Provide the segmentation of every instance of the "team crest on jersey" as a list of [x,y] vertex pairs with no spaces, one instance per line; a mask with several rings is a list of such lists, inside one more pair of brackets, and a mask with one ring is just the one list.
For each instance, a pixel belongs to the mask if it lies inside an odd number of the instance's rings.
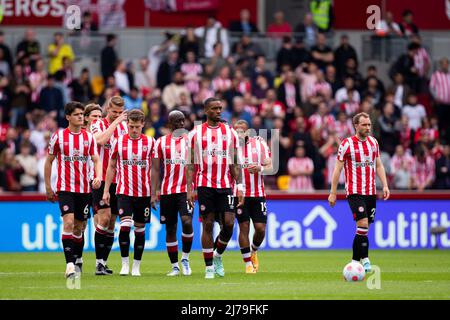
[[257,149],[255,148],[253,148],[252,151],[253,153],[257,153]]
[[125,130],[121,130],[120,133],[120,135],[124,135],[128,132]]
[[361,205],[358,209],[360,213],[361,211],[361,213],[364,212],[364,209]]
[[84,146],[88,146],[89,145],[88,141],[85,141],[84,144]]
[[147,146],[144,146],[143,149],[144,153],[145,152],[148,150]]
[[222,138],[222,140],[227,140],[227,136],[225,135],[223,135]]

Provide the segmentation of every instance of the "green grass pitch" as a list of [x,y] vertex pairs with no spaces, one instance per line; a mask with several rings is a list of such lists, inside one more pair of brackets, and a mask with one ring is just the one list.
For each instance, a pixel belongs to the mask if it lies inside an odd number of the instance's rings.
[[141,269],[142,277],[119,277],[120,257],[118,252],[112,252],[108,264],[116,273],[112,276],[94,276],[94,253],[84,253],[84,267],[80,290],[67,290],[64,276],[65,266],[63,253],[0,253],[0,299],[155,299],[243,299],[247,300],[268,299],[450,299],[450,250],[394,251],[371,251],[372,264],[380,266],[381,272],[381,289],[368,289],[365,281],[357,283],[348,283],[342,280],[342,270],[345,264],[350,261],[351,251],[263,251],[259,252],[260,270],[257,274],[246,275],[239,251],[226,252],[223,259],[226,273],[225,278],[204,279],[204,266],[201,252],[197,251],[191,253],[192,276],[167,277],[165,273],[169,270],[170,265],[166,253],[148,251],[144,253]]

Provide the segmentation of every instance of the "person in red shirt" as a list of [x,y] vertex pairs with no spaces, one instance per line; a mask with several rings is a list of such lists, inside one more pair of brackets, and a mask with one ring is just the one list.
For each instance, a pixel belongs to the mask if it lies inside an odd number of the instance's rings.
[[[188,141],[185,129],[185,116],[181,111],[175,110],[168,114],[168,125],[171,130],[170,134],[160,137],[157,141],[155,147],[154,158],[152,161],[152,194],[151,202],[154,209],[156,209],[157,193],[160,193],[160,223],[166,225],[166,245],[169,258],[172,265],[172,271],[167,274],[167,276],[176,276],[180,274],[180,269],[178,265],[178,252],[177,229],[178,215],[179,213],[182,225],[182,256],[181,263],[183,275],[190,276],[192,272],[189,263],[189,254],[191,250],[194,233],[192,225],[193,208],[188,205],[187,196],[186,166],[188,154]],[[161,162],[164,169],[164,174],[161,183],[160,178],[160,172]]]
[[155,140],[141,133],[144,126],[144,113],[138,109],[133,109],[128,113],[127,120],[128,133],[117,138],[114,142],[105,180],[105,186],[102,199],[108,205],[111,199],[110,188],[117,174],[117,185],[116,189],[118,210],[120,218],[120,228],[119,241],[122,260],[122,268],[119,275],[125,276],[129,274],[129,262],[130,230],[134,221],[134,232],[135,236],[134,249],[134,259],[132,269],[132,276],[141,276],[140,267],[145,244],[145,224],[150,223],[151,183],[150,175],[151,169],[151,160],[154,150]]
[[267,29],[267,35],[270,37],[277,38],[281,38],[285,36],[291,36],[292,32],[292,28],[290,24],[284,20],[284,12],[282,11],[278,11],[274,13],[274,18],[275,22],[269,25]]
[[[99,189],[101,182],[102,165],[98,155],[96,142],[91,133],[81,129],[84,124],[84,106],[78,102],[69,102],[65,107],[66,118],[69,123],[68,128],[57,131],[52,137],[49,144],[49,153],[45,162],[44,173],[47,197],[49,201],[54,202],[58,199],[64,226],[62,237],[63,248],[67,265],[65,276],[72,279],[82,271],[75,267],[76,258],[81,255],[83,249],[81,232],[83,221],[87,219],[89,212],[91,185],[89,179],[90,164],[89,166],[89,158],[94,164],[96,177],[92,180],[92,188]],[[57,158],[58,178],[55,192],[51,186],[52,162]]]
[[356,133],[355,135],[344,140],[339,147],[335,169],[333,173],[330,193],[328,200],[331,207],[335,207],[337,187],[342,168],[345,168],[345,182],[348,201],[357,227],[353,245],[353,256],[352,260],[359,263],[360,259],[367,273],[371,271],[371,265],[368,257],[369,249],[368,235],[369,225],[374,222],[376,206],[376,195],[375,176],[378,175],[382,182],[384,201],[389,198],[390,192],[388,187],[386,173],[380,157],[379,145],[376,139],[370,135],[372,125],[368,114],[363,112],[354,116],[353,123]]

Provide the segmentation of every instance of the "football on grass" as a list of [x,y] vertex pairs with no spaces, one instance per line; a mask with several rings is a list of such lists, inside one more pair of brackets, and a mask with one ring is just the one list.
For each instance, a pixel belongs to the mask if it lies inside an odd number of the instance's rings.
[[365,271],[363,265],[358,262],[350,262],[344,267],[343,272],[344,279],[349,282],[353,282],[360,281],[364,280],[365,276]]

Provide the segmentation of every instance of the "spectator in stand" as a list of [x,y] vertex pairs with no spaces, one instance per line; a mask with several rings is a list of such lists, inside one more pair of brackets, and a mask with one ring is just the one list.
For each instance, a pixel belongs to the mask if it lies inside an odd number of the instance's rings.
[[328,65],[326,68],[325,75],[325,79],[330,85],[332,89],[332,96],[334,97],[336,93],[343,85],[340,79],[337,77],[336,72],[336,68],[332,65]]
[[439,133],[438,129],[431,126],[431,122],[429,118],[427,117],[426,117],[422,119],[421,123],[421,127],[416,130],[414,137],[414,144],[418,144],[422,143],[429,144],[433,145],[434,143],[435,142],[439,140]]
[[289,173],[289,191],[306,192],[310,192],[314,191],[312,180],[312,175],[314,171],[314,165],[313,160],[305,156],[305,149],[300,146],[295,148],[295,157],[290,158],[287,165]]
[[5,40],[4,33],[1,29],[0,31],[0,49],[2,49],[4,54],[4,58],[6,62],[7,61],[9,69],[10,71],[13,67],[13,58],[11,52],[11,50],[7,44],[5,44]]
[[125,61],[121,60],[118,60],[116,69],[114,73],[114,77],[116,86],[120,91],[121,96],[129,94],[130,89],[130,83],[128,75]]
[[337,119],[335,123],[335,136],[341,141],[342,141],[346,138],[353,135],[354,133],[354,128],[350,117],[347,116],[345,112],[340,111],[337,116]]
[[393,103],[385,103],[383,108],[382,113],[378,119],[378,123],[380,128],[380,150],[386,152],[392,156],[394,153],[396,146],[399,142],[399,137],[398,128],[399,130],[398,119],[394,113],[395,109]]
[[19,163],[16,159],[14,153],[11,149],[4,149],[0,154],[0,190],[4,191],[8,191],[19,192],[22,188],[20,184],[20,177],[24,172],[23,168],[21,167]]
[[297,38],[294,45],[294,64],[293,69],[294,71],[297,67],[301,66],[305,67],[311,60],[311,56],[309,50],[305,48],[305,44],[301,38]]
[[440,134],[447,142],[450,142],[450,81],[449,58],[442,58],[439,62],[439,69],[432,74],[429,86],[435,105],[435,111],[438,117]]
[[232,117],[245,120],[249,123],[251,123],[252,119],[252,115],[247,111],[245,109],[245,105],[244,100],[243,98],[239,96],[235,96],[232,101],[232,107],[233,105],[232,112]]
[[446,144],[444,147],[442,156],[436,161],[436,180],[435,185],[436,189],[450,189],[450,145]]
[[[417,49],[414,56],[414,65],[417,70],[418,75],[421,79],[422,82],[421,85],[426,83],[426,80],[431,67],[431,60],[429,55],[426,49],[422,45],[422,41],[420,35],[412,35],[410,39],[412,43],[419,45]],[[426,89],[421,86],[420,88],[420,92],[424,92]]]
[[205,65],[204,72],[204,76],[207,77],[212,80],[214,77],[218,76],[220,71],[224,66],[228,65],[228,63],[224,57],[223,56],[223,47],[222,43],[218,42],[218,43],[214,44],[213,48],[214,52],[212,57],[206,60]]
[[241,93],[243,95],[246,93],[251,93],[251,83],[249,78],[245,76],[242,70],[238,69],[236,69],[234,73],[234,78],[237,82],[237,91]]
[[67,57],[69,59],[73,61],[75,58],[72,48],[69,44],[65,43],[63,34],[60,32],[56,32],[54,35],[54,42],[48,46],[48,55],[50,59],[49,62],[49,73],[52,74],[63,68],[63,57]]
[[115,69],[118,62],[118,56],[116,52],[115,47],[117,43],[117,39],[116,35],[112,34],[108,34],[106,37],[106,46],[101,50],[100,59],[101,69],[101,73],[105,82],[108,77],[114,75]]
[[214,97],[214,92],[212,89],[211,85],[211,81],[205,78],[201,78],[203,79],[200,82],[200,88],[198,93],[194,95],[193,99],[195,104],[200,105],[202,105],[205,100],[211,97]]
[[262,75],[258,75],[256,79],[256,83],[252,86],[252,93],[258,102],[257,102],[259,105],[266,96],[268,90],[271,89],[267,80],[267,78]]
[[293,69],[295,65],[295,50],[294,50],[291,37],[287,36],[284,36],[282,40],[282,46],[278,52],[277,55],[276,59],[277,65],[276,70],[279,74],[281,71],[281,66],[284,65],[288,65]]
[[311,61],[306,67],[302,66],[303,65],[298,66],[296,70],[295,69],[296,76],[299,81],[300,86],[301,100],[304,102],[310,101],[308,100],[315,95],[315,85],[317,82],[317,70],[318,72],[317,64]]
[[181,61],[186,62],[187,58],[186,54],[189,52],[193,52],[195,56],[195,57],[199,57],[200,51],[200,39],[195,35],[194,28],[190,26],[189,25],[186,29],[185,34],[180,38],[179,49],[179,56],[181,60]]
[[19,137],[17,129],[13,127],[9,127],[6,129],[6,133],[4,137],[0,142],[0,152],[1,152],[6,149],[9,149],[14,155],[18,153],[19,151]]
[[411,92],[411,88],[406,84],[404,82],[404,78],[402,74],[400,73],[396,73],[393,78],[394,82],[392,86],[387,90],[390,91],[394,94],[394,101],[395,105],[402,109],[405,104],[407,104],[407,98]]
[[320,137],[324,141],[326,141],[330,132],[331,131],[335,132],[335,120],[334,116],[330,114],[330,111],[325,101],[323,101],[318,104],[317,108],[317,112],[312,115],[309,119],[309,125],[311,133],[311,136],[316,137]]
[[136,72],[135,77],[135,86],[138,87],[140,94],[144,95],[145,96],[149,93],[155,88],[155,84],[150,74],[149,67],[149,61],[147,57],[143,57],[139,59],[139,71]]
[[422,192],[426,189],[430,189],[434,183],[435,177],[435,162],[428,152],[425,146],[421,145],[417,145],[415,150],[415,154],[411,171],[411,182],[412,188],[416,189],[420,192]]
[[343,79],[347,78],[348,77],[352,77],[354,81],[354,86],[357,91],[361,93],[364,79],[361,73],[358,71],[356,62],[353,58],[349,58],[345,63],[345,67],[343,73]]
[[20,177],[20,184],[22,188],[21,191],[37,191],[37,174],[38,176],[37,167],[37,159],[35,155],[31,154],[32,148],[31,143],[27,141],[23,141],[20,146],[20,153],[15,156],[16,160],[23,169],[23,172]]
[[190,101],[190,94],[184,82],[184,77],[182,71],[176,71],[173,77],[173,80],[171,84],[167,85],[164,89],[162,93],[162,101],[166,107],[169,113],[175,106],[180,104],[180,94],[184,92]]
[[374,108],[374,106],[371,98],[364,98],[360,104],[360,112],[364,112],[368,114],[372,124],[372,128],[371,131],[373,136],[377,139],[379,139],[380,135],[380,128],[378,122],[378,118],[380,114],[380,112]]
[[331,101],[332,97],[333,97],[332,88],[330,84],[325,80],[325,76],[323,71],[319,69],[316,72],[316,78],[317,80],[313,87],[314,96],[315,96],[319,99],[323,99],[327,102]]
[[402,13],[402,18],[403,20],[400,25],[400,29],[403,35],[403,36],[408,37],[419,33],[419,29],[418,28],[413,22],[413,14],[411,10],[407,9]]
[[324,32],[328,32],[331,28],[332,23],[333,19],[333,8],[331,0],[311,0],[309,9],[313,15],[313,20],[315,24],[319,29],[319,31]]
[[388,37],[393,36],[402,36],[402,32],[399,25],[394,21],[394,18],[392,12],[388,11],[387,10],[386,15],[384,20],[380,20],[377,25],[375,31],[376,35],[381,37],[386,36]]
[[22,65],[16,64],[13,69],[11,80],[9,83],[9,91],[11,94],[10,106],[11,114],[10,125],[13,127],[26,127],[25,119],[25,115],[29,108],[31,104],[31,89],[23,71]]
[[421,126],[422,120],[427,116],[425,108],[423,105],[418,103],[417,95],[414,93],[409,93],[407,100],[407,104],[402,109],[402,114],[407,116],[410,128],[414,131],[417,131]]
[[304,42],[304,43],[308,49],[315,45],[318,29],[316,25],[314,23],[312,14],[308,12],[304,15],[303,22],[299,23],[295,28],[295,40],[298,41]]
[[275,12],[273,16],[274,18],[274,22],[270,24],[269,25],[267,29],[267,35],[268,37],[277,38],[281,38],[285,36],[292,36],[292,29],[291,25],[287,22],[285,20],[283,11],[280,10]]
[[416,43],[410,43],[407,48],[407,53],[400,56],[392,66],[390,70],[389,74],[392,78],[396,73],[401,73],[403,76],[406,84],[413,90],[417,92],[420,88],[420,80],[418,70],[415,66],[415,62],[414,58],[420,46]]
[[332,49],[328,46],[326,44],[326,39],[325,34],[321,33],[318,33],[317,36],[316,45],[314,45],[311,49],[311,54],[312,60],[320,69],[325,70],[326,66],[334,62],[334,55]]
[[[54,81],[55,79],[54,86],[57,88],[62,92],[63,96],[63,101],[64,105],[68,103],[71,99],[69,89],[65,82],[66,75],[64,70],[58,70],[54,75]],[[65,115],[61,115],[64,117],[65,119]]]
[[[279,169],[278,173],[282,175],[287,174],[288,170],[287,166],[288,160],[292,152],[292,142],[290,138],[289,134],[285,128],[283,119],[279,117],[274,117],[272,123],[275,130],[273,134],[271,130],[268,134],[270,141],[269,146],[275,143],[279,145]],[[260,128],[255,126],[254,128],[257,133]],[[267,126],[263,128],[268,129]],[[272,140],[276,140],[273,143]]]
[[200,52],[200,56],[210,58],[213,56],[214,51],[213,46],[218,42],[222,43],[223,47],[223,51],[222,53],[224,58],[228,57],[230,52],[230,45],[227,30],[223,28],[221,23],[217,21],[215,17],[211,16],[207,18],[205,26],[196,28],[194,32],[197,37],[201,39]]
[[38,59],[36,62],[35,67],[35,71],[32,72],[29,77],[29,82],[31,91],[31,100],[33,104],[37,104],[38,102],[39,96],[42,89],[42,88],[46,86],[47,77],[47,73],[45,67],[45,65],[43,59]]
[[251,20],[250,15],[250,11],[245,8],[240,11],[240,20],[238,21],[232,21],[230,22],[229,31],[239,33],[250,34],[259,32],[257,27],[256,26]]
[[4,76],[9,76],[11,71],[9,63],[6,58],[4,49],[0,47],[0,74],[2,74]]
[[374,105],[378,108],[381,107],[378,105],[384,101],[383,91],[379,88],[378,82],[376,77],[369,77],[367,80],[367,85],[366,89],[362,92],[362,98],[371,97],[373,100]]
[[280,118],[284,120],[286,116],[286,108],[277,98],[276,93],[274,89],[268,89],[266,94],[266,98],[262,102],[260,106],[259,112],[260,116],[264,119],[264,126],[268,129],[273,129],[273,122],[275,118]]
[[356,51],[352,45],[350,44],[348,35],[345,34],[340,37],[340,45],[335,49],[334,54],[334,64],[337,71],[338,77],[342,78],[344,74],[346,64],[349,59],[354,59],[356,66],[356,70],[358,66],[358,60]]
[[35,70],[36,62],[39,59],[41,59],[40,50],[40,45],[36,38],[36,34],[34,30],[30,28],[25,31],[24,39],[17,45],[16,52],[16,61],[20,61],[25,58],[29,58],[32,69]]
[[391,172],[395,172],[401,168],[402,164],[403,164],[408,168],[412,168],[412,167],[414,160],[410,150],[409,149],[405,150],[404,146],[402,144],[398,144],[395,149],[395,152],[391,159],[390,165],[391,171]]
[[277,96],[279,101],[286,106],[288,113],[292,113],[294,108],[301,105],[301,99],[300,94],[299,85],[296,79],[295,73],[291,71],[287,71],[283,81],[280,85],[277,90]]
[[360,108],[360,104],[354,100],[355,93],[356,91],[349,91],[347,94],[347,99],[343,101],[340,105],[340,111],[345,113],[349,118],[353,117],[355,114],[359,112]]
[[171,83],[175,73],[178,71],[180,67],[179,58],[177,50],[171,50],[169,53],[166,61],[162,62],[158,69],[157,76],[157,86],[162,92],[166,86]]
[[72,81],[69,86],[72,91],[72,100],[80,102],[86,104],[90,101],[92,101],[94,97],[90,80],[89,68],[83,68],[79,78]]
[[49,116],[55,119],[59,119],[61,113],[64,109],[64,99],[63,94],[59,88],[55,87],[55,79],[53,75],[49,75],[47,78],[47,85],[41,90],[39,100],[39,105],[42,110],[49,114]]
[[252,86],[253,88],[256,83],[257,78],[260,74],[261,75],[266,78],[269,87],[273,87],[274,79],[274,77],[271,71],[267,68],[266,63],[266,58],[262,55],[256,58],[255,62],[255,66],[253,70],[251,75],[252,81]]
[[[240,39],[240,41],[236,43],[233,47],[233,53],[237,55],[235,60],[236,62],[240,59],[246,61],[250,64],[253,65],[256,57],[262,55],[263,51],[261,47],[257,43],[253,42],[252,38],[247,34],[243,34]],[[241,54],[237,54],[238,46],[241,50]]]
[[232,84],[230,77],[231,71],[230,73],[230,69],[228,66],[224,66],[220,71],[218,76],[213,79],[212,83],[212,87],[216,94],[225,92],[231,88]]
[[83,34],[87,34],[88,35],[92,32],[97,32],[99,28],[98,29],[98,25],[93,19],[91,12],[87,11],[86,10],[83,14],[82,20],[81,24],[80,29],[74,29],[77,31]]
[[366,91],[369,86],[368,84],[370,79],[375,78],[377,83],[376,87],[377,91],[381,93],[381,96],[384,97],[385,93],[385,87],[383,83],[378,76],[377,68],[373,65],[369,65],[367,69],[367,73],[365,78],[362,84],[362,92]]
[[182,63],[180,68],[184,75],[184,79],[187,87],[189,91],[192,95],[196,94],[200,89],[200,85],[201,75],[203,71],[201,64],[196,61],[196,56],[194,51],[187,51],[186,54],[186,62]]
[[127,110],[137,109],[142,110],[143,99],[140,97],[139,93],[139,89],[136,87],[131,87],[129,95],[124,96],[125,108]]
[[348,76],[344,79],[344,87],[341,88],[336,92],[335,97],[336,103],[341,103],[349,100],[349,94],[351,91],[352,95],[353,101],[357,103],[360,103],[361,99],[359,93],[355,88],[354,84],[354,80],[352,77]]

